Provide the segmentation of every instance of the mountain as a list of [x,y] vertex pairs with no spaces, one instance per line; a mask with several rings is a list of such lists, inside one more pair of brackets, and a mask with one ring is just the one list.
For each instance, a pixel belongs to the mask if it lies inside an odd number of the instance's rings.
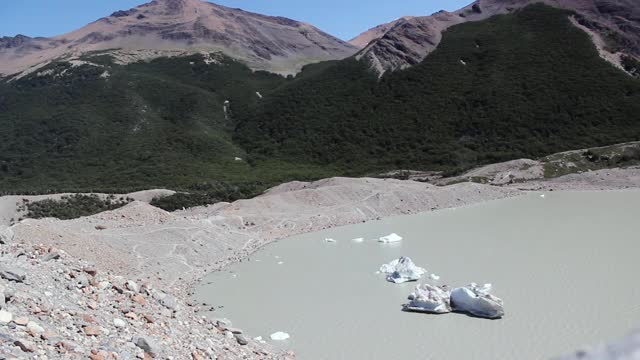
[[303,64],[319,61],[344,58],[356,52],[357,48],[319,30],[311,25],[280,17],[271,17],[230,8],[199,0],[156,0],[126,11],[119,11],[70,33],[50,38],[30,38],[22,35],[0,38],[0,74],[9,75],[42,65],[61,58],[71,58],[91,52],[108,50],[121,63],[129,63],[137,60],[193,53],[220,51],[231,57],[242,61],[254,69],[265,70],[281,73],[296,73]]
[[407,21],[412,19],[412,17],[402,17],[393,21],[383,24],[379,25],[364,32],[360,34],[356,37],[350,40],[349,39],[349,43],[361,49],[368,45],[372,41],[380,38],[392,28],[396,25],[402,22]]
[[[339,61],[310,65],[292,81],[273,92],[244,117],[239,119],[233,139],[254,158],[263,159],[279,158],[292,162],[334,167],[348,174],[358,174],[400,168],[454,171],[480,164],[526,157],[533,158],[564,150],[640,140],[640,81],[602,59],[589,35],[571,21],[572,12],[541,4],[534,4],[505,14],[451,26],[443,33],[437,47],[421,61],[417,58],[413,66],[381,75],[372,71],[367,63],[351,58]],[[454,15],[443,13],[430,18],[443,23]],[[396,34],[412,20],[402,23],[390,31]],[[423,48],[434,47],[433,42],[426,41]],[[416,41],[424,38],[414,31]],[[423,27],[425,34],[434,28]],[[382,39],[391,40],[388,32]]]
[[[6,193],[98,191],[124,193],[146,188],[168,188],[206,194],[189,202],[246,197],[277,183],[342,175],[364,175],[401,168],[452,172],[478,165],[524,157],[533,158],[560,151],[640,140],[640,78],[630,76],[639,66],[634,57],[625,58],[625,72],[605,61],[577,12],[539,3],[509,10],[512,0],[494,0],[503,13],[489,17],[490,8],[469,9],[465,17],[479,19],[448,26],[444,32],[438,24],[465,18],[441,12],[429,18],[439,26],[423,22],[420,31],[410,31],[416,18],[403,18],[380,39],[371,41],[360,54],[385,44],[390,59],[411,59],[412,66],[398,66],[397,71],[374,72],[361,55],[306,65],[298,75],[286,77],[252,68],[246,58],[231,57],[227,47],[210,51],[134,50],[90,50],[52,59],[40,66],[0,81],[0,189]],[[191,1],[164,0],[105,18],[129,23],[141,15],[182,19],[185,10],[197,4],[213,9],[217,6]],[[28,50],[57,39],[3,38],[3,48]],[[192,29],[195,22],[179,22],[176,26],[162,25],[174,39],[185,28]],[[623,25],[635,8],[633,3],[610,18]],[[409,47],[397,46],[401,43],[421,45],[415,49],[433,49],[423,59],[420,50],[408,58]],[[618,41],[620,53],[634,53],[633,40]],[[431,34],[441,38],[437,43],[422,34]],[[611,38],[626,39],[624,34],[615,32]],[[135,61],[146,55],[148,61]]]
[[[510,13],[538,1],[526,0],[478,0],[468,6],[453,12],[442,11],[429,16],[406,18],[372,29],[353,40],[352,44],[362,44],[365,40],[372,41],[356,56],[381,74],[387,71],[405,68],[419,63],[437,47],[442,38],[442,33],[452,26],[471,21],[480,21],[495,15]],[[562,9],[573,10],[572,21],[591,35],[603,58],[622,68],[626,57],[640,58],[640,2],[633,0],[544,0],[539,2]]]

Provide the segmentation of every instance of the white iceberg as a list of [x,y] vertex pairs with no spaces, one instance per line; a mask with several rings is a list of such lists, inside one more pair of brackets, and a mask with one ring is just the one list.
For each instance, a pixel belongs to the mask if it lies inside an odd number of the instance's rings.
[[351,240],[353,241],[352,242],[356,243],[360,243],[364,242],[364,238],[355,238]]
[[288,333],[282,332],[279,331],[270,335],[271,340],[278,341],[282,341],[286,340],[290,338],[290,336]]
[[416,266],[409,257],[404,257],[394,260],[387,264],[382,265],[379,270],[382,273],[387,274],[387,281],[395,283],[402,283],[410,281],[417,281],[426,273],[426,269]]
[[500,318],[504,316],[503,300],[491,294],[492,284],[486,284],[480,288],[476,283],[472,283],[467,286],[454,289],[451,293],[451,305],[453,310],[470,314],[474,316],[493,319]]
[[427,284],[417,285],[414,293],[410,294],[409,297],[410,302],[402,307],[404,311],[422,312],[440,314],[451,312],[450,297],[451,293],[446,289]]
[[335,239],[329,238],[325,238],[325,242],[330,243],[336,243],[337,241]]
[[403,238],[395,233],[393,233],[391,234],[386,236],[380,237],[378,241],[384,243],[393,243],[401,241]]

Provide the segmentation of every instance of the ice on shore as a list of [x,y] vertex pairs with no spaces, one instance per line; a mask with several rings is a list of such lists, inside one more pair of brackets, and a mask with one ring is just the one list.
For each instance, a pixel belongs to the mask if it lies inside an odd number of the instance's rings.
[[282,332],[279,331],[270,335],[271,340],[277,341],[281,341],[286,340],[290,338],[290,336],[288,333]]
[[454,289],[451,293],[451,306],[453,310],[463,312],[480,317],[494,319],[504,317],[503,300],[490,293],[492,288],[492,284],[485,284],[480,288],[476,283],[472,283],[466,286]]
[[451,312],[450,298],[451,292],[445,289],[427,284],[421,284],[423,285],[418,285],[413,293],[409,295],[410,302],[402,307],[404,311],[422,312],[440,314]]
[[401,241],[403,238],[395,233],[392,233],[392,234],[385,236],[379,238],[379,242],[386,243],[393,243]]
[[416,266],[410,258],[402,256],[401,258],[394,260],[387,264],[383,264],[378,271],[387,275],[386,277],[387,281],[395,283],[401,283],[419,280],[427,271],[423,268]]

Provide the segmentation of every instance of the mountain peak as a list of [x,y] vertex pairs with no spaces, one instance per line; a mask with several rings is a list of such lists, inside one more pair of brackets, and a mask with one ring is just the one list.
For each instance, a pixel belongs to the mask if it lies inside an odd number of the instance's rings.
[[302,66],[314,62],[340,59],[353,55],[357,48],[310,25],[290,19],[263,15],[199,0],[154,0],[129,10],[118,11],[73,32],[51,38],[43,38],[28,41],[30,48],[21,47],[13,40],[10,45],[4,44],[5,49],[12,47],[12,51],[0,49],[0,74],[13,74],[45,62],[89,52],[107,51],[112,54],[125,53],[119,61],[125,63],[178,54],[221,52],[246,64],[253,69],[271,71],[283,74],[291,74],[300,70]]

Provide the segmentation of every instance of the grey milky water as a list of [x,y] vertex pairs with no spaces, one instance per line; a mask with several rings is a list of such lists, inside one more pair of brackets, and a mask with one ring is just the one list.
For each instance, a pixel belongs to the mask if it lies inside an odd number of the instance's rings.
[[[197,300],[224,307],[207,315],[232,319],[233,324],[252,336],[261,336],[278,347],[294,349],[299,359],[545,359],[620,336],[640,325],[640,192],[552,192],[541,198],[538,194],[431,213],[398,217],[298,236],[270,245],[244,262],[206,277],[195,296]],[[493,283],[494,293],[505,301],[506,318],[494,321],[474,318],[459,314],[431,315],[401,312],[401,306],[416,283],[397,285],[385,281],[382,275],[376,273],[380,265],[403,255],[410,256],[417,265],[441,276],[441,280],[433,283],[460,286],[472,282]],[[385,245],[372,240],[395,231],[405,239],[400,243]],[[269,341],[269,335],[277,331],[289,332],[291,339],[283,342]],[[366,238],[365,243],[353,243],[351,238]],[[325,243],[324,238],[334,238],[338,243]]]

